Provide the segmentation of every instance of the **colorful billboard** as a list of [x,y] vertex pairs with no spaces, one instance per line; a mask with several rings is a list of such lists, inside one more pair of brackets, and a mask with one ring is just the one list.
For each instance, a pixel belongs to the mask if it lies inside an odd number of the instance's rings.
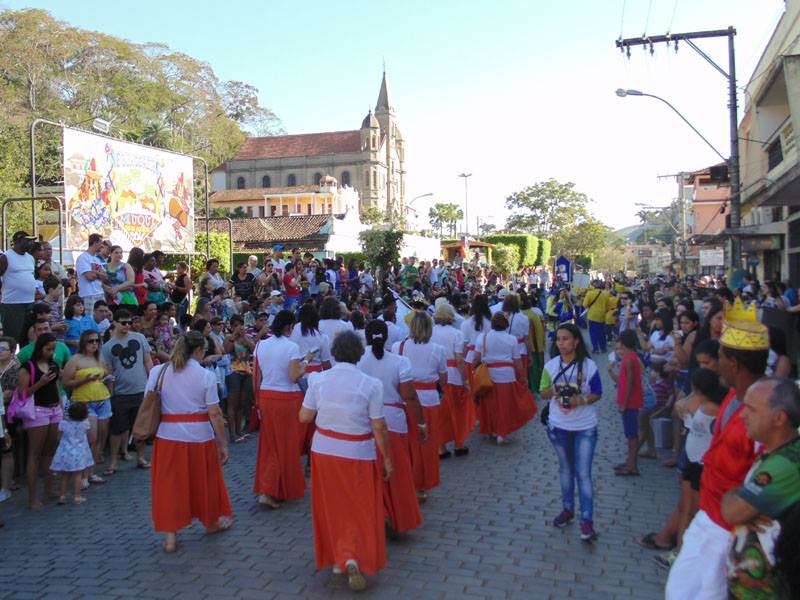
[[193,161],[190,157],[64,127],[63,140],[67,247],[71,249],[85,249],[90,234],[97,232],[126,251],[137,245],[147,252],[158,250],[169,253],[186,253],[194,251]]

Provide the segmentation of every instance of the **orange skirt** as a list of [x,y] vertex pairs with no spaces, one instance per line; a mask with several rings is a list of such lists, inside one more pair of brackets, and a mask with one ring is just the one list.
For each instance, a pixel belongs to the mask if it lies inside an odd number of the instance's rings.
[[172,533],[190,525],[197,518],[207,529],[214,526],[221,517],[232,517],[232,510],[217,451],[216,443],[212,440],[200,443],[182,442],[156,438],[154,443],[151,474],[152,498],[151,512],[155,530],[159,532]]
[[428,407],[422,407],[428,431],[428,438],[426,442],[421,442],[416,434],[419,425],[411,411],[407,412],[412,470],[416,489],[422,491],[431,489],[440,486],[440,480],[438,433],[440,426],[440,406]]
[[[416,494],[410,456],[409,438],[407,434],[393,432],[389,432],[389,437],[393,468],[392,474],[388,482],[383,481],[383,503],[386,517],[390,522],[393,529],[398,532],[408,531],[421,525],[423,521]],[[383,475],[383,463],[382,454],[377,452],[379,473]]]
[[440,418],[440,425],[439,446],[454,440],[456,448],[462,448],[466,440],[474,428],[475,418],[475,405],[470,396],[466,391],[464,386],[447,384],[442,399]]
[[301,450],[306,430],[301,424],[298,417],[303,398],[302,392],[282,392],[270,390],[259,390],[258,404],[262,419],[260,427],[254,486],[254,493],[267,495],[279,500],[290,500],[302,498],[305,492],[305,480],[301,464]]
[[480,418],[480,434],[485,435],[495,434],[505,436],[519,429],[529,422],[535,415],[537,411],[535,400],[529,389],[518,382],[511,383],[493,383],[491,391],[481,397],[481,403],[479,408]]
[[384,513],[382,500],[383,488],[380,475],[375,461],[356,460],[312,452],[311,502],[313,530],[317,569],[336,566],[344,571],[347,560],[355,560],[363,573],[371,575],[386,566]]

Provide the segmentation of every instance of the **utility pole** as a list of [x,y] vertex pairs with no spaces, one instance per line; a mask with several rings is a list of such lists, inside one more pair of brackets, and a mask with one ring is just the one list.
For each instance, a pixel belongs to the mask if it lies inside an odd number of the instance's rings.
[[[727,29],[652,36],[645,36],[637,38],[619,39],[615,41],[617,47],[630,58],[630,47],[635,46],[649,46],[650,53],[654,54],[654,45],[660,43],[673,44],[677,53],[679,41],[683,41],[728,80],[729,94],[728,102],[730,137],[730,156],[727,162],[729,170],[731,190],[730,207],[730,229],[734,231],[729,237],[729,264],[733,270],[741,267],[741,239],[737,230],[741,227],[740,168],[738,129],[738,106],[736,80],[734,37],[737,31],[732,26]],[[694,43],[695,39],[713,38],[727,37],[729,66],[727,72]]]
[[469,234],[469,228],[468,205],[468,178],[472,176],[472,173],[462,173],[457,176],[464,178],[465,190],[465,234],[468,238]]

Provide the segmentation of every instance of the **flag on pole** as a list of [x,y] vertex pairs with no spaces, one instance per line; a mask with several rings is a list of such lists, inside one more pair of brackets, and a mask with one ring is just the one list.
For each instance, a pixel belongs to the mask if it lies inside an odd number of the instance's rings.
[[413,311],[410,305],[392,288],[391,292],[395,300],[397,305],[397,309],[395,314],[397,323],[405,322],[405,316]]

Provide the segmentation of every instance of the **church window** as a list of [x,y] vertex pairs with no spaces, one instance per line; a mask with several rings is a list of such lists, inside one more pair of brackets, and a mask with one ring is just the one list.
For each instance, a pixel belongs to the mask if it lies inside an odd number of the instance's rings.
[[350,186],[351,184],[351,177],[349,171],[343,171],[341,174],[340,178],[342,186]]
[[269,175],[264,175],[262,178],[262,187],[265,188],[270,188],[271,186],[271,179]]
[[243,177],[238,177],[237,180],[236,185],[237,189],[244,189],[245,187],[245,178]]
[[306,205],[307,210],[307,214],[310,215],[312,214],[312,204],[310,203]]
[[321,173],[317,172],[314,176],[314,181],[315,185],[319,185],[321,181],[322,177]]
[[367,187],[371,187],[370,182],[370,171],[368,168],[365,172],[365,186]]
[[297,184],[296,176],[294,174],[290,174],[287,178],[287,186],[296,186]]

